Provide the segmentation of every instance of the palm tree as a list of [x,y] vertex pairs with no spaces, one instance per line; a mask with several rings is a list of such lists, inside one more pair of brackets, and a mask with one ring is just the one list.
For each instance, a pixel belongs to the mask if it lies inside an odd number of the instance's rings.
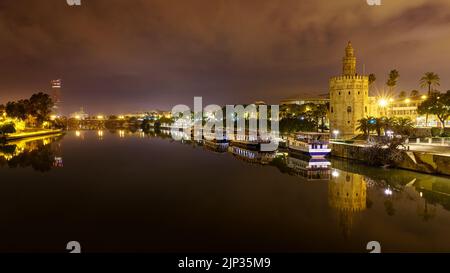
[[369,119],[367,118],[363,118],[359,120],[358,121],[357,131],[358,130],[362,132],[363,132],[364,136],[367,136],[367,138],[370,134],[370,128]]
[[399,98],[402,99],[406,98],[407,95],[405,91],[401,91],[399,95]]
[[[439,75],[433,72],[426,72],[422,78],[419,80],[421,88],[428,87],[428,96],[430,96],[432,91],[432,88],[435,88],[436,86],[440,86],[440,79]],[[426,128],[428,125],[428,114],[426,114]]]
[[410,135],[414,127],[414,123],[409,117],[405,118],[399,117],[401,118],[396,119],[396,121],[394,125],[394,129],[396,133],[401,135],[408,136]]
[[383,117],[378,118],[374,119],[376,120],[374,124],[374,128],[377,134],[377,136],[381,136],[381,132],[385,125],[384,124],[385,118]]
[[422,78],[420,80],[420,87],[424,88],[427,87],[428,87],[428,95],[431,95],[432,89],[433,88],[437,87],[435,86],[440,86],[440,79],[439,75],[433,72],[426,72]]
[[388,77],[389,77],[386,83],[386,84],[390,89],[390,91],[392,94],[393,90],[397,84],[398,79],[400,75],[399,74],[398,70],[394,69],[395,70],[391,70]]
[[375,74],[371,73],[371,75],[370,73],[368,77],[369,85],[370,85],[376,81],[376,77]]
[[394,130],[394,129],[398,122],[396,117],[383,117],[383,129],[385,132],[389,130]]

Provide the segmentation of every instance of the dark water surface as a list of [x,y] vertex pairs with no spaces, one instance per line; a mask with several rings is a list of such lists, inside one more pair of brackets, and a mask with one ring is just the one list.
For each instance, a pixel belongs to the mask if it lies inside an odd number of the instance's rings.
[[170,138],[139,133],[82,131],[67,133],[64,137],[15,143],[0,147],[0,251],[53,251],[64,252],[68,241],[80,241],[83,252],[109,251],[114,252],[204,252],[208,251],[221,252],[322,252],[367,252],[366,245],[369,241],[380,241],[383,251],[450,251],[450,179],[406,171],[372,168],[341,160],[331,160],[333,170],[319,174],[295,171],[292,166],[308,162],[281,152],[262,156],[243,151],[237,153],[212,151],[199,144],[174,142]]

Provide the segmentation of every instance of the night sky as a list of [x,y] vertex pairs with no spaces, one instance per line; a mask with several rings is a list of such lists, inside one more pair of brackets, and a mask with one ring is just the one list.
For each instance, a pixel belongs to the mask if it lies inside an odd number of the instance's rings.
[[36,91],[50,91],[50,79],[63,78],[63,110],[67,115],[83,106],[88,113],[117,113],[156,109],[168,109],[179,103],[193,105],[193,95],[203,96],[205,104],[239,104],[263,100],[269,103],[278,103],[280,99],[302,95],[309,96],[327,93],[328,77],[341,73],[341,61],[346,43],[351,40],[356,50],[359,74],[364,63],[366,72],[377,74],[376,88],[383,89],[388,71],[396,67],[400,72],[399,90],[419,89],[418,80],[424,72],[433,71],[441,75],[441,90],[450,89],[447,77],[450,71],[450,0],[382,0],[383,6],[369,7],[364,0],[151,0],[82,0],[81,7],[69,7],[64,0],[0,0],[0,103],[29,96]]

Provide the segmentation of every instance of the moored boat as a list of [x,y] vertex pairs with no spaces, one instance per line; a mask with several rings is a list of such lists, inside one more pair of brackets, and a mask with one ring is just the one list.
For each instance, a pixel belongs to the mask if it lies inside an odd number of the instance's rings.
[[296,153],[305,154],[311,157],[324,157],[328,155],[332,150],[328,147],[329,141],[329,134],[325,133],[307,132],[302,132],[297,134],[293,137],[288,138],[288,148],[290,152]]

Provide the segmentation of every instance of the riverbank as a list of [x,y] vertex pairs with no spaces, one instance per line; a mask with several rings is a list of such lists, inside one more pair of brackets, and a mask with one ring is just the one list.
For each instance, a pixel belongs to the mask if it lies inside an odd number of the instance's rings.
[[50,135],[54,135],[63,133],[63,130],[54,130],[49,129],[45,130],[37,130],[22,132],[18,133],[10,134],[1,138],[0,139],[1,142],[7,142],[12,141],[29,138]]
[[[443,175],[450,176],[450,156],[440,153],[406,150],[402,152],[402,159],[396,162],[395,161],[396,168],[404,169],[428,174]],[[331,156],[365,162],[366,160],[363,156],[363,150],[365,146],[343,143],[332,143],[332,147]]]

